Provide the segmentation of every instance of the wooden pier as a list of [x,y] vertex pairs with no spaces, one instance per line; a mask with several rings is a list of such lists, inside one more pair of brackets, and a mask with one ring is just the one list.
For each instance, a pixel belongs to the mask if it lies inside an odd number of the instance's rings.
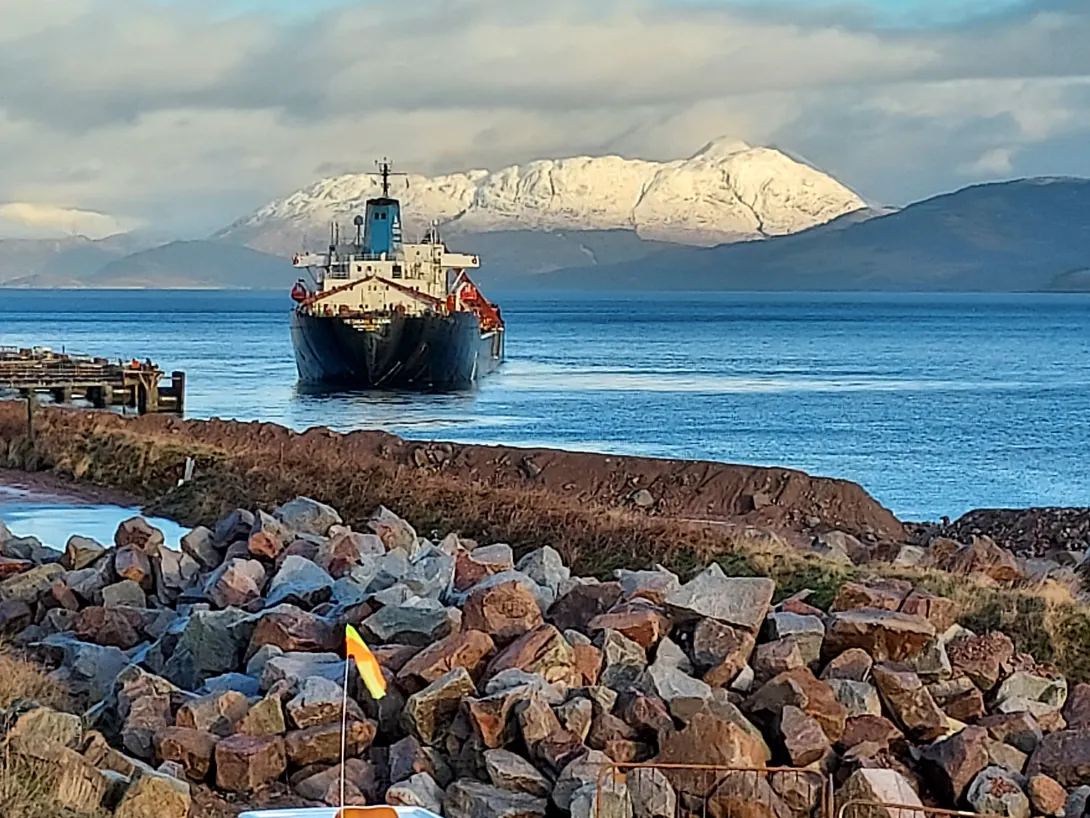
[[167,375],[150,361],[112,362],[106,359],[64,354],[41,348],[26,349],[0,348],[0,393],[7,391],[28,399],[48,393],[56,404],[70,404],[75,399],[83,399],[99,410],[116,407],[134,410],[140,414],[157,413],[183,414],[185,402],[185,373],[175,371]]

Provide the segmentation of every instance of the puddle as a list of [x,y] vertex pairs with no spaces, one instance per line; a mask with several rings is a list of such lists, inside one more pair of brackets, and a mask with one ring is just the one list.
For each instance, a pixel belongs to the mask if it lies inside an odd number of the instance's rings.
[[[117,527],[122,521],[141,514],[139,508],[87,502],[60,494],[0,485],[0,518],[15,536],[36,536],[44,545],[63,550],[70,536],[77,534],[90,537],[106,545],[112,544]],[[168,519],[147,518],[151,524],[163,531],[167,546],[177,549],[180,538],[189,530]]]

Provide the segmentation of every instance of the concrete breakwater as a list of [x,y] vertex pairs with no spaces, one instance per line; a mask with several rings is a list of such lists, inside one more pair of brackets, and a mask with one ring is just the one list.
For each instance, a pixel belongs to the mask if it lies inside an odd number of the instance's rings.
[[1085,656],[1090,619],[1072,602],[1062,606],[1034,595],[1014,556],[980,537],[964,544],[937,537],[927,546],[901,546],[894,561],[855,566],[837,551],[856,549],[848,534],[818,538],[825,550],[802,555],[785,542],[752,542],[790,580],[816,586],[801,593],[725,552],[681,576],[661,566],[581,578],[551,546],[523,549],[442,529],[426,536],[385,506],[355,513],[358,523],[317,500],[299,497],[266,510],[236,508],[183,536],[180,550],[166,548],[162,533],[140,518],[123,522],[110,545],[74,535],[62,553],[0,529],[0,632],[42,663],[67,696],[67,704],[33,701],[0,672],[0,799],[9,797],[23,769],[37,770],[38,797],[77,814],[151,818],[231,815],[247,805],[339,803],[344,625],[358,626],[383,668],[388,695],[376,703],[349,673],[347,795],[354,802],[418,805],[450,818],[490,816],[832,818],[831,805],[863,800],[869,817],[894,818],[924,804],[1010,817],[1084,815],[1090,785],[1090,686],[1077,660],[1067,677],[1049,660],[1066,639]]

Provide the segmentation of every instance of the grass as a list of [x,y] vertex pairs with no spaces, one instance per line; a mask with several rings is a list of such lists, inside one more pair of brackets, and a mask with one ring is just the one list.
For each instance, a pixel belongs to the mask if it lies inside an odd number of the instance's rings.
[[[979,632],[1001,629],[1013,639],[1016,649],[1057,666],[1072,683],[1090,682],[1090,608],[1059,586],[1042,585],[1014,590],[989,587],[939,571],[879,565],[856,567],[804,553],[763,532],[700,526],[563,497],[524,485],[492,485],[405,466],[352,449],[349,436],[328,440],[316,431],[300,437],[264,424],[205,424],[180,434],[177,427],[144,430],[111,418],[42,413],[36,441],[22,439],[18,422],[0,423],[0,439],[7,433],[7,463],[14,468],[43,469],[133,493],[149,500],[149,511],[191,525],[212,523],[232,507],[269,508],[302,493],[336,507],[350,524],[359,528],[377,505],[385,505],[408,519],[421,533],[456,531],[481,542],[509,542],[518,555],[548,544],[558,550],[575,574],[609,579],[616,568],[645,569],[660,564],[687,579],[714,560],[730,575],[769,576],[777,582],[777,600],[810,588],[810,602],[825,609],[845,582],[873,575],[906,579],[921,589],[958,601],[963,625]],[[178,487],[176,483],[187,456],[196,459],[196,480]]]
[[[26,758],[11,752],[7,745],[0,743],[0,815],[4,818],[68,818],[72,813],[59,809],[52,800],[55,787],[55,769],[51,764]],[[51,679],[43,669],[0,643],[0,710],[21,702],[30,701],[62,710],[69,707],[70,701],[63,687]]]

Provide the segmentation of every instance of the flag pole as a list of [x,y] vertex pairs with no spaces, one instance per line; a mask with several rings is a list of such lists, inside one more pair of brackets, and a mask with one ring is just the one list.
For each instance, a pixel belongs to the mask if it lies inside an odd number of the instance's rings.
[[342,815],[345,807],[345,776],[347,741],[347,708],[350,659],[346,656],[345,665],[342,706],[341,744],[340,761],[340,808]]

